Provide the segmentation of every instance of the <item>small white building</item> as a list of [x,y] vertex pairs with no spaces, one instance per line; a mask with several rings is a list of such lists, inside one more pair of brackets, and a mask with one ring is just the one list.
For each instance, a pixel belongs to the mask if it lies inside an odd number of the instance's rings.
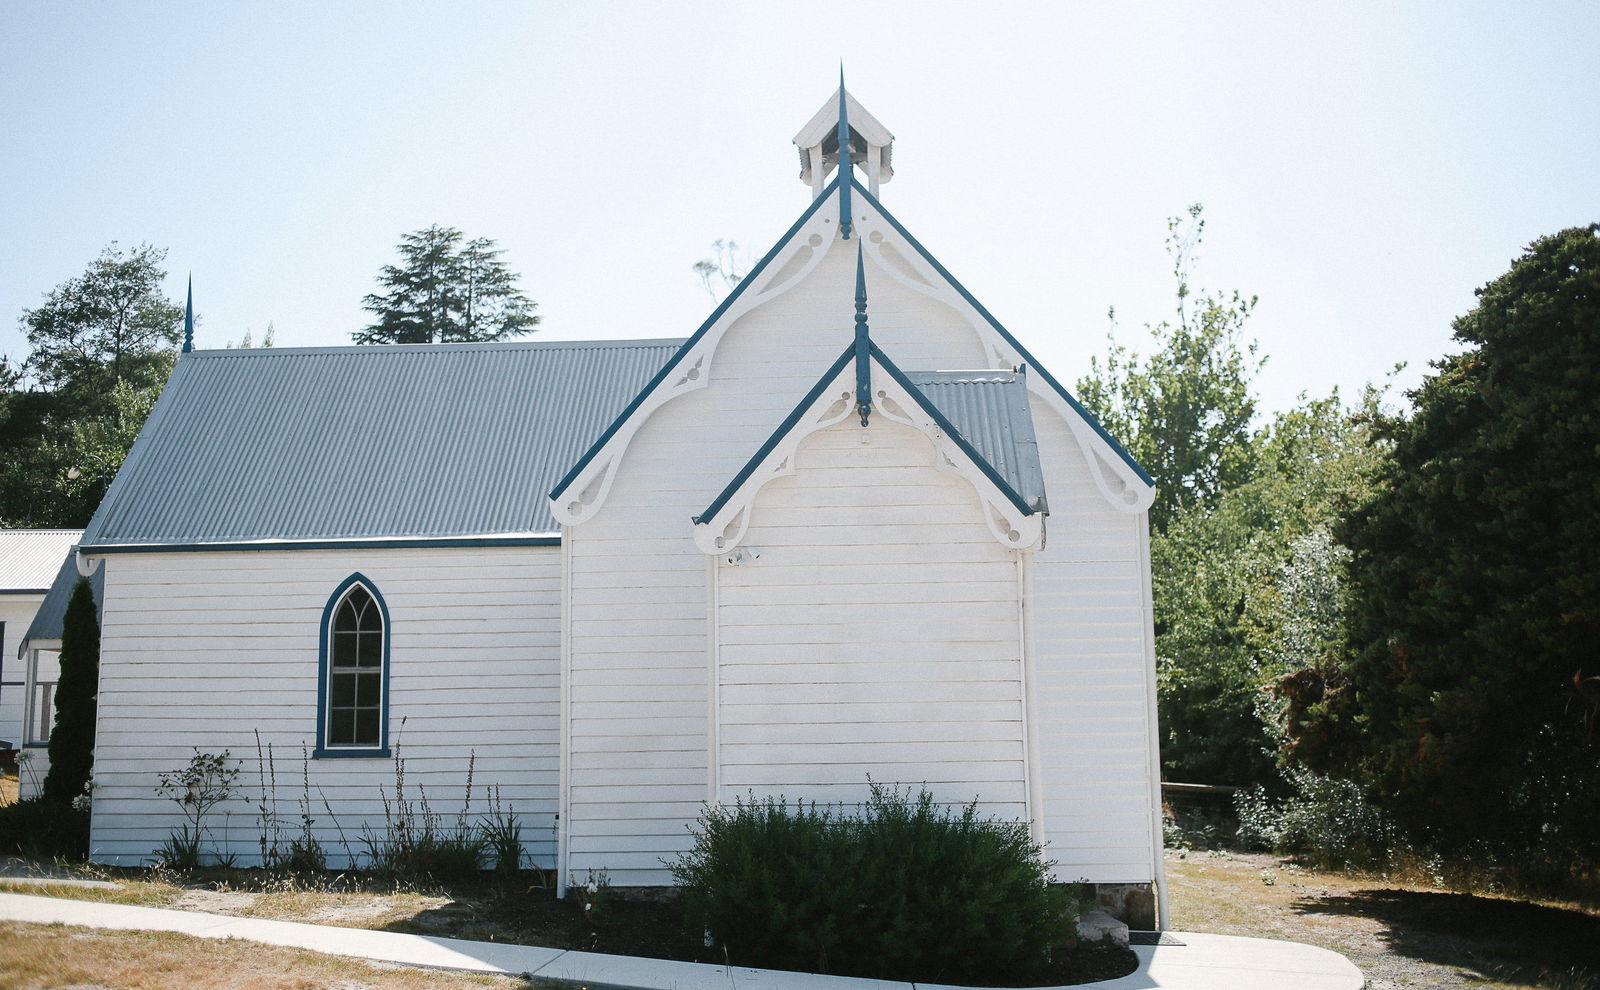
[[380,784],[392,790],[396,751],[437,810],[459,800],[467,762],[521,814],[531,854],[565,878],[603,867],[616,885],[660,885],[704,805],[754,793],[853,803],[872,776],[1030,823],[1061,879],[1150,888],[1162,882],[1147,523],[1151,481],[1062,386],[878,201],[891,174],[892,135],[841,89],[796,138],[810,200],[789,230],[688,339],[188,352],[82,540],[80,567],[104,569],[103,642],[92,844],[97,861],[142,863],[179,820],[154,781],[199,750],[241,757],[249,800],[233,802],[227,840],[243,862],[254,856],[257,734],[279,757],[307,750],[312,786],[333,811],[315,825],[336,863],[363,822],[381,822]]
[[0,749],[18,749],[27,739],[23,719],[26,696],[25,657],[20,648],[27,631],[44,601],[54,578],[82,534],[77,530],[0,530]]

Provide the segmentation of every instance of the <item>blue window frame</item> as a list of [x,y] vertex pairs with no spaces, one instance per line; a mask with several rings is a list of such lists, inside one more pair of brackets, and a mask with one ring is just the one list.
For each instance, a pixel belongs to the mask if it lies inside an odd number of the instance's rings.
[[344,580],[330,597],[323,613],[320,635],[317,747],[316,757],[388,757],[388,689],[390,658],[390,623],[386,604],[374,584],[359,572]]

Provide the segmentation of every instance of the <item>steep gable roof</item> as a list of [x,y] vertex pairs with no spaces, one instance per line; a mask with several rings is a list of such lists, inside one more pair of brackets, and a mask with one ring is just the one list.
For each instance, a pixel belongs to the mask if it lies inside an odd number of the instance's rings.
[[622,340],[201,351],[183,355],[154,411],[81,540],[86,553],[142,549],[302,546],[391,541],[550,542],[559,530],[543,496],[549,485],[678,348],[679,340]]

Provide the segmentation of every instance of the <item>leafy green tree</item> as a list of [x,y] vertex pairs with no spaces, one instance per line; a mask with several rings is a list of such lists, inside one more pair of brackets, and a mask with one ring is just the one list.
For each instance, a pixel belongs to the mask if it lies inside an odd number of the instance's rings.
[[[1375,454],[1363,422],[1334,393],[1281,414],[1251,438],[1251,477],[1220,494],[1209,507],[1195,503],[1180,510],[1164,533],[1153,536],[1151,545],[1163,762],[1170,774],[1186,780],[1277,786],[1282,713],[1265,690],[1272,682],[1332,649],[1339,630],[1339,551],[1330,548],[1327,535],[1343,501],[1361,491]],[[1377,392],[1368,392],[1362,407],[1376,408]]]
[[55,695],[55,719],[48,744],[50,766],[43,784],[44,800],[64,804],[85,793],[92,774],[97,698],[100,637],[96,605],[89,580],[81,577],[74,587],[63,618],[59,681]]
[[1303,724],[1310,732],[1330,725],[1354,744],[1324,753],[1336,770],[1367,775],[1381,800],[1421,839],[1439,850],[1465,855],[1476,849],[1535,873],[1580,871],[1600,863],[1600,739],[1597,734],[1600,616],[1600,236],[1600,224],[1539,238],[1503,276],[1478,291],[1479,305],[1453,325],[1464,351],[1436,362],[1436,370],[1414,394],[1411,419],[1387,418],[1379,426],[1395,447],[1378,472],[1375,491],[1338,529],[1351,554],[1350,663],[1334,682],[1333,699],[1309,693],[1300,704],[1323,709]]
[[1177,320],[1149,328],[1157,347],[1145,360],[1116,341],[1114,322],[1105,363],[1092,358],[1090,374],[1077,383],[1078,397],[1127,448],[1156,481],[1157,493],[1149,514],[1153,532],[1164,532],[1176,514],[1187,506],[1211,507],[1224,491],[1250,477],[1251,423],[1256,411],[1251,381],[1265,359],[1256,359],[1257,343],[1243,339],[1243,329],[1257,301],[1237,293],[1196,293],[1191,285],[1193,263],[1205,229],[1202,206],[1196,204],[1182,217],[1169,218],[1167,246],[1177,284]]
[[145,244],[126,252],[113,243],[79,276],[57,285],[39,308],[25,311],[21,319],[33,349],[25,366],[34,373],[41,388],[24,389],[18,374],[0,375],[6,388],[0,395],[0,525],[78,528],[86,524],[171,372],[181,334],[182,308],[162,297],[160,286],[166,274],[159,266],[166,252]]
[[161,386],[170,370],[173,352],[181,341],[183,308],[161,295],[165,250],[142,244],[126,252],[114,242],[80,275],[63,283],[49,293],[41,307],[24,311],[21,319],[32,349],[28,363],[45,388],[70,396],[75,403],[90,410],[117,382],[128,381],[136,387]]
[[378,276],[380,291],[366,296],[362,306],[377,317],[374,323],[352,335],[358,344],[424,343],[496,341],[533,332],[539,322],[535,304],[517,286],[518,278],[500,258],[501,252],[489,238],[465,240],[462,232],[454,228],[435,225],[404,235],[398,249],[402,257],[401,265],[385,265]]

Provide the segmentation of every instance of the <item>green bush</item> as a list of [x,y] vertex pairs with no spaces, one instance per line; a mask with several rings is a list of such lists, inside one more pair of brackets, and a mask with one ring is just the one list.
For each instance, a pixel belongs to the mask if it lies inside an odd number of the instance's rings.
[[1239,824],[1238,839],[1245,847],[1299,855],[1318,868],[1373,865],[1384,861],[1403,844],[1401,833],[1391,817],[1368,801],[1366,788],[1357,782],[1319,774],[1300,768],[1290,768],[1285,775],[1294,792],[1283,800],[1272,800],[1260,786],[1238,793],[1235,799]]
[[67,859],[80,861],[87,858],[89,842],[89,813],[86,809],[37,798],[31,798],[0,807],[0,854],[17,854],[40,860]]
[[869,799],[857,813],[770,798],[705,810],[699,820],[693,849],[668,865],[679,884],[693,931],[703,929],[737,964],[886,979],[951,983],[1022,983],[1044,973],[1054,947],[1068,939],[1071,920],[1066,891],[1049,883],[1049,866],[1023,823],[979,818],[975,802],[957,811],[937,806],[925,789],[918,796],[872,782]]

